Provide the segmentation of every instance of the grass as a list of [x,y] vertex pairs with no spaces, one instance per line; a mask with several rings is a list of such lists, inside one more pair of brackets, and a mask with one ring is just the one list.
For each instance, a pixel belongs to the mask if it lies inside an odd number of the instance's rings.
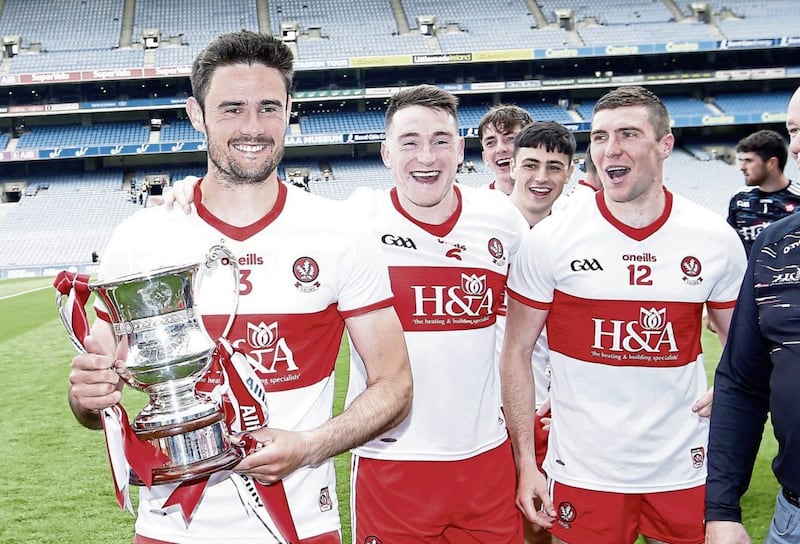
[[[0,355],[3,377],[0,381],[0,544],[130,544],[133,534],[133,517],[118,508],[114,499],[102,433],[85,430],[74,421],[66,402],[70,361],[75,352],[56,313],[50,278],[0,281]],[[745,523],[754,541],[763,541],[771,519],[777,485],[771,472],[770,463],[777,450],[770,428],[762,445],[750,490],[743,500]],[[348,457],[345,453],[336,459],[339,498],[342,515],[344,542],[350,543],[348,472]],[[341,410],[347,381],[346,349],[342,351],[337,366],[336,411]],[[718,342],[708,334],[704,341],[711,367],[719,357]],[[124,402],[135,412],[142,403],[142,393],[128,391]],[[3,298],[24,291],[31,292],[10,298]]]

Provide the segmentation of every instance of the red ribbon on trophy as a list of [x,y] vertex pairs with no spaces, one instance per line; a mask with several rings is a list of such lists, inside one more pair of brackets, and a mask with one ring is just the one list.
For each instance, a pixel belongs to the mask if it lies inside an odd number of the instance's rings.
[[[242,353],[233,350],[228,342],[220,338],[216,344],[206,375],[207,379],[198,383],[198,391],[202,390],[221,405],[227,429],[232,432],[247,432],[267,425],[269,417],[263,385]],[[178,506],[186,524],[190,523],[208,485],[228,477],[232,478],[244,502],[261,520],[270,532],[276,533],[287,543],[297,542],[298,539],[282,480],[267,486],[250,477],[226,471],[220,471],[201,478],[179,483],[166,500],[164,507]],[[167,455],[148,441],[139,439],[131,426],[126,411],[119,403],[102,411],[102,419],[117,501],[121,507],[131,509],[129,497],[129,472],[131,468],[148,490],[154,481],[152,471],[170,462]],[[60,314],[73,342],[80,351],[86,351],[83,343],[89,334],[89,326],[85,306],[91,293],[88,275],[62,271],[53,283],[60,295],[68,298]],[[245,456],[261,445],[255,439],[245,434],[252,447],[245,450]],[[240,416],[240,406],[244,402],[248,407],[247,423]]]
[[[102,411],[101,418],[106,439],[109,461],[111,465],[116,499],[121,508],[130,508],[127,481],[120,481],[117,475],[128,472],[120,464],[127,464],[149,489],[152,484],[152,469],[160,467],[170,461],[168,456],[148,442],[143,442],[138,439],[130,425],[127,414],[123,406],[119,403]],[[90,275],[61,271],[54,280],[54,287],[63,296],[67,296],[64,310],[61,314],[65,326],[74,333],[81,346],[75,346],[85,351],[84,342],[90,331],[85,305],[90,295],[89,284]],[[112,444],[121,445],[125,459],[119,459]]]
[[[220,398],[228,429],[233,432],[253,430],[267,425],[269,416],[262,384],[241,352],[234,351],[225,339],[219,339],[212,358],[212,363],[205,376],[212,377],[216,385],[207,394]],[[269,528],[270,520],[286,542],[290,543],[299,541],[282,480],[267,485],[251,479],[262,504],[255,503],[249,494],[240,490],[242,497]],[[185,521],[190,521],[208,483],[208,477],[204,479],[180,484],[165,502],[164,507],[180,505]],[[246,426],[240,417],[240,399],[248,401],[248,407],[253,409],[254,413],[248,413]],[[258,510],[263,507],[267,512],[270,519],[264,519]],[[249,454],[257,448],[252,443],[245,450],[245,454]],[[208,385],[208,381],[198,383],[198,390],[203,389],[203,385]],[[252,437],[246,433],[244,442],[252,442]]]

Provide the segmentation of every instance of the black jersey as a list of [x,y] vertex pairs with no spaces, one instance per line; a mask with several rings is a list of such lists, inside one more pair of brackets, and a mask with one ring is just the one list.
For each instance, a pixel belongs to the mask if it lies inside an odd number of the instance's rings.
[[788,186],[775,192],[766,192],[757,187],[749,187],[733,196],[730,201],[727,222],[736,229],[743,242],[748,256],[751,250],[754,240],[765,227],[776,221],[794,213],[800,209],[800,185],[790,182]]

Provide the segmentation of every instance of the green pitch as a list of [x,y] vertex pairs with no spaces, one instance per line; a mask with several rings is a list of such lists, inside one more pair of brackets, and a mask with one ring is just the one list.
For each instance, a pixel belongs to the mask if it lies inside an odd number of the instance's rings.
[[[66,402],[70,361],[75,352],[56,313],[51,277],[0,281],[0,468],[0,543],[73,544],[130,544],[133,536],[133,517],[116,507],[102,433],[83,429],[73,419]],[[777,447],[769,429],[766,434],[750,490],[745,499],[746,524],[754,541],[763,541],[771,516],[777,487],[769,466]],[[350,543],[348,476],[348,457],[343,455],[336,459],[339,499],[343,520],[344,543]],[[341,411],[347,380],[347,355],[344,347],[337,365],[336,412]],[[124,401],[130,413],[136,413],[144,403],[144,395],[128,388]],[[705,344],[710,369],[719,358],[719,348],[715,338],[706,332]]]

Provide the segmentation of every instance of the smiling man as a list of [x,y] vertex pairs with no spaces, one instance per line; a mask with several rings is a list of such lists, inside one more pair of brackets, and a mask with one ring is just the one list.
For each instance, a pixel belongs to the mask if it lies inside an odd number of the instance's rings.
[[[518,503],[529,520],[550,528],[557,540],[577,544],[632,544],[641,533],[651,543],[703,543],[703,507],[708,420],[711,396],[707,389],[700,342],[702,309],[706,303],[725,335],[745,267],[744,251],[735,233],[719,216],[667,190],[663,185],[663,165],[674,144],[666,108],[654,94],[640,87],[623,87],[608,93],[596,103],[591,129],[591,154],[604,188],[593,199],[580,199],[530,229],[511,265],[508,284],[509,308],[501,364],[504,404],[518,469]],[[535,466],[532,426],[534,394],[530,360],[535,340],[546,321],[550,353],[552,421],[544,467],[549,483]],[[543,513],[533,506],[537,497],[545,504]]]
[[506,194],[511,194],[514,186],[514,180],[511,173],[512,167],[511,163],[514,152],[514,141],[517,134],[527,125],[533,121],[529,113],[520,106],[501,104],[492,107],[482,118],[478,127],[478,136],[482,149],[482,158],[485,163],[495,175],[495,179],[490,183],[489,188],[499,190]]
[[[410,356],[414,378],[414,397],[410,416],[395,429],[354,450],[352,481],[354,542],[379,541],[398,544],[471,542],[494,543],[522,543],[522,522],[514,501],[515,476],[514,465],[500,404],[500,389],[495,364],[496,321],[510,260],[528,226],[504,194],[455,184],[456,168],[463,159],[464,142],[458,130],[455,96],[434,86],[422,85],[401,91],[391,99],[386,114],[386,139],[380,151],[385,165],[390,168],[395,187],[389,192],[358,188],[346,204],[382,242]],[[348,400],[368,383],[357,357],[352,360]]]
[[[186,107],[194,127],[208,139],[208,172],[193,190],[194,208],[186,215],[158,207],[140,210],[116,229],[104,255],[99,276],[104,281],[165,267],[204,262],[209,248],[221,241],[239,259],[238,278],[232,278],[230,265],[204,279],[198,291],[203,324],[213,338],[223,335],[239,351],[229,359],[217,357],[197,388],[207,393],[219,383],[227,422],[232,444],[242,444],[240,432],[250,432],[252,446],[232,471],[215,475],[199,492],[195,513],[188,522],[173,498],[177,483],[140,488],[135,544],[295,542],[302,544],[339,544],[341,539],[332,456],[369,440],[402,420],[410,408],[411,376],[401,325],[394,308],[387,269],[375,239],[358,233],[334,203],[279,182],[276,170],[283,154],[283,141],[291,105],[292,53],[282,40],[243,30],[221,36],[200,53],[192,67],[192,92]],[[73,358],[69,402],[76,417],[85,427],[101,428],[102,410],[119,402],[123,383],[115,371],[115,338],[107,309],[98,303],[98,318],[85,345],[90,352]],[[345,328],[362,362],[367,385],[343,413],[331,419],[335,363]],[[238,308],[234,319],[228,324],[234,284],[238,280]]]

